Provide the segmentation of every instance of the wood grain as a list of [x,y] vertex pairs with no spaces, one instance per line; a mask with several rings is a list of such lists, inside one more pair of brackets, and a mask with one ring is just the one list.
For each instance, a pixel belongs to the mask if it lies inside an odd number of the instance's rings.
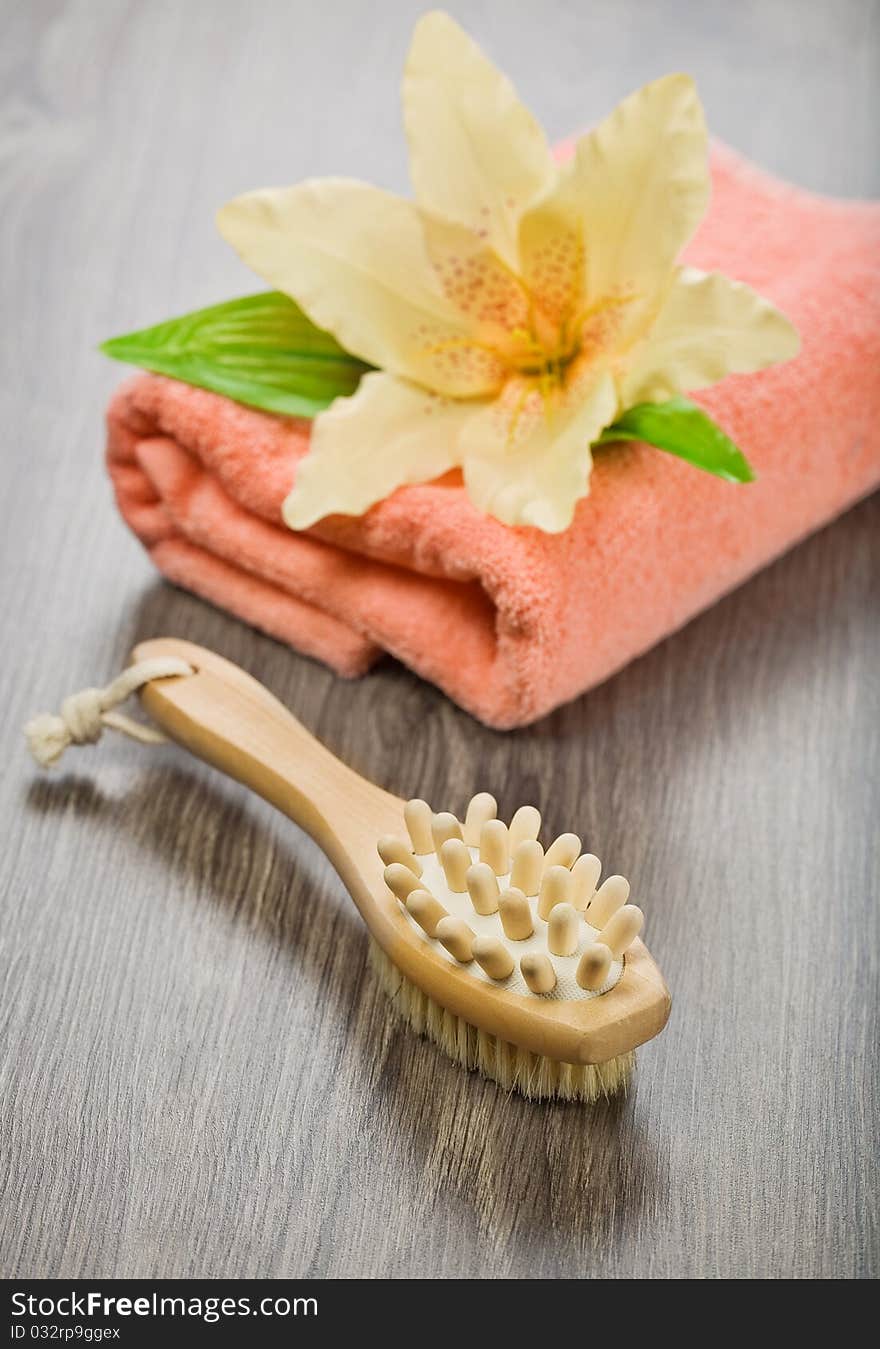
[[[2,567],[4,770],[0,782],[2,843],[0,1265],[5,1275],[702,1276],[875,1277],[880,1271],[876,1211],[880,634],[877,617],[880,500],[867,501],[600,689],[524,732],[489,732],[392,662],[351,685],[158,580],[114,513],[100,458],[102,406],[118,375],[93,350],[102,337],[254,286],[213,232],[212,209],[237,190],[317,172],[351,172],[401,189],[405,172],[394,81],[417,2],[362,7],[351,4],[35,0],[4,6],[0,77],[3,494]],[[533,1106],[463,1072],[395,1025],[365,966],[365,934],[329,864],[292,824],[172,748],[146,751],[109,737],[50,778],[36,775],[24,753],[19,724],[70,690],[111,676],[136,641],[166,631],[210,646],[252,671],[346,762],[390,791],[460,808],[480,786],[496,793],[502,813],[534,801],[556,832],[575,828],[610,869],[626,872],[648,917],[647,940],[675,994],[671,1025],[643,1051],[631,1095],[595,1109]],[[542,5],[540,18],[495,1],[453,6],[515,77],[554,135],[593,118],[641,80],[683,66],[699,77],[715,131],[771,167],[821,191],[878,192],[877,3],[641,4]]]

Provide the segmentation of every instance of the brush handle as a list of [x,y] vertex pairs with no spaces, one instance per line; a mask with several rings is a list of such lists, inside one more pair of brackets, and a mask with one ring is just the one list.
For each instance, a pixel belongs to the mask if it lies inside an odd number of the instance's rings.
[[404,834],[403,801],[362,778],[313,737],[289,711],[256,680],[215,653],[182,640],[163,638],[140,643],[131,655],[134,662],[172,656],[187,662],[196,672],[189,676],[154,681],[144,686],[140,699],[151,718],[173,739],[201,759],[240,782],[271,803],[310,834],[336,867],[365,917],[375,919],[376,895],[383,892],[381,859],[376,856],[376,840],[382,833]]

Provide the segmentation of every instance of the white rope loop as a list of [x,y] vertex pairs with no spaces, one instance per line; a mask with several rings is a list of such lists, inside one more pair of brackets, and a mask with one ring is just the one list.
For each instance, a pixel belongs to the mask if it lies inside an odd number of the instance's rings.
[[23,728],[31,754],[40,766],[49,768],[55,765],[69,746],[97,743],[106,727],[114,729],[144,744],[164,743],[166,738],[157,730],[113,710],[139,688],[155,679],[190,675],[195,672],[189,664],[177,658],[167,657],[143,661],[129,667],[105,688],[88,688],[64,698],[58,714],[42,714],[29,721]]

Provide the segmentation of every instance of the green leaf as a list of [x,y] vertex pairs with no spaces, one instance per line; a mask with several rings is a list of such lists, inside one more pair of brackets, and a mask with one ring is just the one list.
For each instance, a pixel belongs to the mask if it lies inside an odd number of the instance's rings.
[[290,298],[277,292],[266,292],[221,303],[102,343],[101,350],[112,358],[228,396],[236,401],[274,413],[311,418],[329,406],[335,398],[352,394],[369,366],[345,352],[331,335],[316,327]]
[[660,403],[642,403],[631,408],[601,434],[597,443],[602,444],[623,440],[637,440],[651,444],[727,481],[741,483],[753,482],[755,474],[741,451],[704,410],[689,400],[679,397]]

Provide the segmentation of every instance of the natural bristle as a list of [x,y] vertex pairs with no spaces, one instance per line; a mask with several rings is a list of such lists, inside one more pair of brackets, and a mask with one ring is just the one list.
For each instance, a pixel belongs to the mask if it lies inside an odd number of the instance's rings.
[[632,1051],[601,1064],[576,1065],[554,1061],[527,1051],[480,1030],[443,1008],[402,974],[375,941],[370,939],[370,961],[394,1008],[415,1032],[429,1037],[455,1062],[470,1070],[477,1070],[507,1091],[518,1091],[530,1099],[552,1098],[590,1102],[602,1097],[608,1097],[625,1088],[635,1063],[635,1055]]

